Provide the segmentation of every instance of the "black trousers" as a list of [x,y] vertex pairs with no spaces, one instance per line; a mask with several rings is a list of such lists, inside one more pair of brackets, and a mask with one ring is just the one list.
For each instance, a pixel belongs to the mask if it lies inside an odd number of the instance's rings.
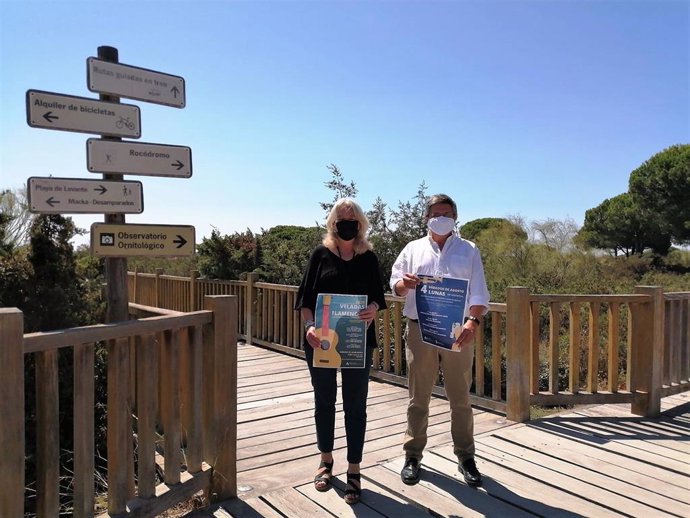
[[[347,459],[349,463],[357,464],[361,462],[365,436],[367,417],[366,408],[368,389],[369,372],[372,359],[373,349],[367,348],[366,368],[347,368],[341,370],[342,384],[342,395],[347,445]],[[337,383],[336,375],[337,369],[329,368],[316,368],[312,366],[313,360],[313,348],[306,343],[304,348],[314,390],[315,411],[314,415],[317,435],[317,445],[320,452],[332,452],[334,447],[334,433],[336,409]]]

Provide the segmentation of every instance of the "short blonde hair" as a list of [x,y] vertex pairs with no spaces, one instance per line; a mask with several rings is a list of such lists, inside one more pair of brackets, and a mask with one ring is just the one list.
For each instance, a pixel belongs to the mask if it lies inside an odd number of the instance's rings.
[[323,238],[322,242],[324,246],[331,248],[337,247],[338,241],[336,226],[339,214],[348,210],[351,210],[355,218],[359,223],[359,230],[357,235],[354,239],[354,252],[360,254],[372,249],[372,245],[367,241],[367,234],[369,227],[369,221],[361,207],[352,198],[340,198],[333,206],[326,220],[326,233]]

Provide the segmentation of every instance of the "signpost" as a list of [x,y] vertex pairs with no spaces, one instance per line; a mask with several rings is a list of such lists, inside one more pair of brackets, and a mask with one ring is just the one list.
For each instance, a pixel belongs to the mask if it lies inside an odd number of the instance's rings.
[[90,138],[86,142],[87,156],[87,167],[90,172],[105,173],[111,172],[125,174],[189,178],[192,174],[192,165],[191,148],[184,146],[180,146],[122,141],[103,140]]
[[142,183],[137,181],[115,181],[107,180],[30,177],[27,183],[27,190],[30,212],[44,214],[54,214],[69,213],[73,214],[88,213],[143,213],[143,192]]
[[[123,181],[123,174],[189,178],[192,174],[191,149],[187,147],[145,143],[122,142],[121,137],[137,138],[141,137],[141,117],[139,106],[120,103],[120,96],[184,109],[186,101],[185,80],[181,77],[118,63],[118,49],[100,45],[97,57],[87,58],[87,84],[90,91],[99,93],[99,100],[38,90],[28,90],[26,94],[27,124],[32,127],[100,135],[101,139],[87,139],[87,166],[89,171],[103,174],[102,180],[33,177],[28,179],[27,188],[31,211],[44,214],[67,213],[103,213],[105,223],[94,223],[91,228],[91,254],[104,258],[107,287],[107,323],[128,320],[127,273],[127,256],[189,256],[195,252],[195,230],[193,226],[125,224],[125,214],[143,212],[143,193],[141,182]],[[120,503],[109,506],[109,513],[117,514],[123,510]]]
[[98,257],[162,256],[169,257],[194,255],[195,245],[195,230],[193,226],[182,225],[116,224],[93,223],[91,227],[91,252]]
[[91,56],[87,61],[87,84],[90,91],[102,93],[180,108],[185,108],[185,82],[182,77],[166,74],[143,68],[103,60]]
[[39,128],[97,134],[109,136],[139,138],[141,134],[140,110],[138,106],[103,101],[36,90],[28,90],[26,95],[27,117],[28,126]]

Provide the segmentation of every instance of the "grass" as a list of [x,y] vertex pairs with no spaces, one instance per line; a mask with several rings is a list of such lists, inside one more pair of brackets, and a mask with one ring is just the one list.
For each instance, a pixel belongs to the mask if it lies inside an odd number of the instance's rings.
[[533,420],[542,418],[562,413],[562,412],[574,410],[575,406],[530,406],[530,419]]

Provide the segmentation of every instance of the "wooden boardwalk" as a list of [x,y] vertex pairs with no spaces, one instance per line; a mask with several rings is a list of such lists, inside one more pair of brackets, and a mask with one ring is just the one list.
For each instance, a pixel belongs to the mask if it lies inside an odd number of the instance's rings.
[[371,380],[368,407],[368,427],[362,467],[363,500],[352,508],[342,501],[346,468],[344,426],[340,404],[336,420],[335,469],[337,479],[332,490],[322,493],[315,491],[311,482],[318,460],[313,421],[313,403],[308,371],[303,360],[241,343],[239,347],[238,386],[238,480],[240,498],[192,513],[187,517],[280,517],[297,518],[342,516],[403,518],[408,517],[522,516],[565,517],[690,517],[690,392],[662,400],[663,417],[651,420],[629,414],[629,405],[596,406],[524,424],[508,422],[498,414],[475,409],[475,429],[478,467],[486,478],[482,487],[474,490],[463,483],[452,452],[447,400],[433,397],[429,424],[429,444],[424,458],[422,480],[417,486],[405,486],[398,477],[403,461],[401,442],[405,426],[407,389]]

